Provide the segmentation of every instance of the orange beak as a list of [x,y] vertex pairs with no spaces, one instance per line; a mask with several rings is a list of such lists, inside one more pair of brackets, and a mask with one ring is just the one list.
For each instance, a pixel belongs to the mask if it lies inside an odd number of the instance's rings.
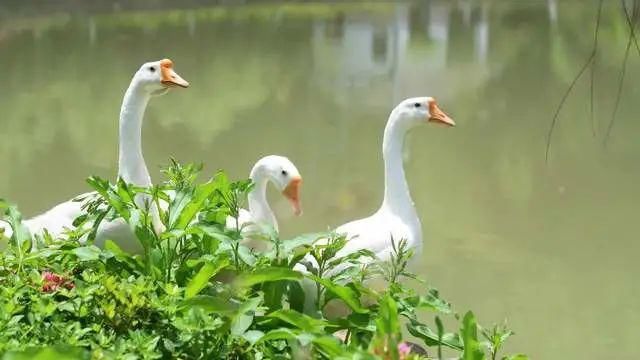
[[189,82],[188,82],[178,75],[173,69],[173,62],[169,59],[164,59],[160,61],[161,69],[161,76],[162,78],[161,83],[168,87],[174,87],[178,86],[179,87],[186,88],[189,86]]
[[302,178],[298,177],[291,180],[289,184],[287,185],[282,193],[289,201],[291,204],[295,215],[298,216],[302,214],[302,212],[299,195],[300,187],[302,182]]
[[433,122],[445,125],[450,127],[455,126],[455,122],[437,106],[435,100],[431,100],[428,105],[430,116],[428,119],[429,122]]

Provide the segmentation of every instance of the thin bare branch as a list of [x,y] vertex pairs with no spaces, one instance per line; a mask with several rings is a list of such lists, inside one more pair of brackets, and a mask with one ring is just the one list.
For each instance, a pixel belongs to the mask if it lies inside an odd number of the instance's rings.
[[639,56],[640,56],[640,48],[634,29],[634,25],[635,15],[633,20],[629,13],[625,3],[624,0],[621,0],[621,5],[624,11],[627,23],[629,27],[630,37],[632,39]]
[[595,125],[594,102],[594,82],[599,30],[603,4],[603,0],[599,0],[596,24],[594,31],[594,45],[590,54],[583,66],[574,78],[564,94],[554,114],[547,136],[545,156],[545,163],[548,163],[552,136],[561,111],[569,95],[572,91],[576,84],[587,68],[591,65],[590,78],[590,103],[591,125],[593,135],[596,135]]
[[594,86],[596,63],[597,59],[598,37],[601,16],[603,3],[603,0],[599,0],[598,10],[595,29],[594,32],[593,58],[590,69],[590,115],[592,134],[595,138],[596,134],[596,129],[594,107]]
[[603,143],[604,147],[606,148],[611,131],[614,125],[621,97],[626,69],[627,62],[632,42],[632,38],[630,34],[629,39],[628,39],[622,66],[620,76],[616,100],[613,112],[611,121],[609,123],[606,134],[604,138]]
[[567,99],[572,90],[579,79],[583,74],[594,58],[594,53],[592,52],[585,63],[577,74],[568,88],[565,92],[557,108],[553,117],[549,131],[547,135],[547,139],[545,157],[545,162],[548,162],[549,153],[550,149],[552,134],[558,119],[559,114]]

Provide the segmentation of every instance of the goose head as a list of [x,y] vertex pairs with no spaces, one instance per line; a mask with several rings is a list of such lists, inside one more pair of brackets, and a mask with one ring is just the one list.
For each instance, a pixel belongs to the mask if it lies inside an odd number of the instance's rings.
[[286,157],[275,155],[270,155],[262,158],[257,162],[252,171],[251,176],[254,182],[257,176],[262,176],[275,185],[277,190],[281,192],[283,196],[289,200],[295,215],[302,215],[300,199],[300,189],[302,182],[302,178],[296,166]]
[[427,122],[447,126],[455,126],[455,122],[439,108],[435,99],[431,97],[415,97],[406,99],[399,104],[392,112],[392,117],[394,117],[397,122],[401,122],[410,127]]
[[137,87],[154,96],[166,94],[173,87],[186,88],[190,85],[190,84],[174,71],[173,66],[173,62],[169,59],[164,59],[158,61],[148,62],[142,65],[135,74],[132,81]]

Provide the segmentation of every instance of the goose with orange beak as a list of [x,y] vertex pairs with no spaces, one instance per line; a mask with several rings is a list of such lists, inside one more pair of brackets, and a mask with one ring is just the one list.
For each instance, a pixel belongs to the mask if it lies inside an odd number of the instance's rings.
[[391,238],[397,241],[405,238],[408,246],[417,253],[422,249],[423,240],[420,220],[411,197],[404,170],[402,153],[406,134],[415,127],[426,123],[440,125],[446,127],[454,127],[455,123],[437,104],[436,100],[431,97],[417,97],[404,100],[392,110],[385,128],[383,138],[382,155],[384,162],[384,194],[381,206],[374,214],[369,217],[347,223],[336,228],[336,233],[347,235],[347,245],[343,248],[338,256],[343,256],[365,248],[375,253],[378,259],[385,261],[389,260],[393,250]]
[[237,221],[232,217],[228,217],[226,221],[227,228],[234,229],[240,228],[244,236],[248,236],[254,232],[260,232],[262,227],[267,226],[278,232],[278,223],[276,217],[267,200],[267,184],[272,183],[276,188],[291,205],[294,215],[298,216],[302,214],[302,210],[300,200],[300,191],[302,182],[302,178],[296,166],[286,157],[275,155],[268,155],[258,160],[250,172],[250,178],[254,185],[253,189],[248,193],[248,210],[241,209]]
[[[354,253],[362,249],[367,249],[374,253],[379,261],[389,261],[394,250],[393,241],[406,240],[408,248],[419,254],[422,248],[423,240],[420,220],[411,198],[404,170],[402,153],[406,134],[414,127],[426,124],[436,124],[451,128],[456,124],[438,105],[435,99],[431,97],[416,97],[404,100],[391,111],[383,135],[382,155],[384,162],[384,196],[381,206],[374,214],[369,217],[349,222],[336,228],[335,232],[346,236],[347,242],[337,255],[339,257]],[[315,299],[315,284],[305,284],[306,300],[306,309],[310,309]],[[296,269],[305,272],[311,267],[318,267],[313,258],[307,256],[303,264],[297,264]],[[338,267],[326,275],[330,276],[342,270]]]
[[[149,100],[153,97],[165,94],[172,88],[189,88],[189,83],[176,73],[172,62],[169,58],[145,63],[136,71],[125,93],[120,111],[119,126],[119,146],[118,177],[129,183],[139,186],[146,187],[152,184],[142,153],[141,137],[143,116]],[[73,220],[81,214],[84,202],[70,200],[54,206],[49,211],[23,222],[32,234],[40,234],[46,229],[54,238],[60,235],[67,229],[73,229]],[[97,241],[108,239],[136,242],[132,241],[135,237],[125,222],[120,220],[102,222],[97,234]],[[0,229],[5,229],[5,236],[11,236],[11,229],[6,222],[0,221]],[[156,229],[160,231],[160,222],[156,212],[152,212]],[[144,200],[141,196],[135,200],[140,205],[144,205]],[[77,196],[85,198],[92,193],[87,193]]]

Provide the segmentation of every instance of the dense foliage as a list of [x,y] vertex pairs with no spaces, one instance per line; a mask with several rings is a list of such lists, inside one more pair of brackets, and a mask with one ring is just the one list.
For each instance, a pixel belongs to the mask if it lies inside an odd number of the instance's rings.
[[[342,257],[335,256],[347,240],[332,233],[311,234],[284,241],[268,229],[252,236],[270,244],[268,251],[258,252],[244,245],[240,231],[224,228],[227,216],[237,216],[241,204],[251,186],[250,181],[232,182],[221,172],[202,184],[196,181],[201,167],[173,162],[165,171],[167,182],[150,188],[138,188],[119,181],[116,185],[92,176],[88,181],[96,193],[84,201],[86,213],[75,221],[78,228],[57,240],[48,235],[32,236],[21,222],[21,215],[14,206],[1,202],[2,210],[14,230],[0,258],[0,353],[7,359],[91,358],[148,359],[301,359],[308,358],[345,359],[415,359],[428,357],[419,348],[404,341],[403,327],[426,347],[430,358],[458,356],[464,359],[497,359],[497,353],[511,332],[502,327],[482,329],[470,311],[460,319],[434,289],[428,288],[406,269],[411,253],[402,241],[395,242],[393,262],[377,264],[366,251]],[[100,248],[93,243],[101,222],[126,221],[142,248],[138,255],[126,252],[114,242],[107,240]],[[312,285],[314,299],[313,310],[305,309],[305,282]],[[306,274],[293,270],[296,264],[305,263],[305,257],[314,259],[317,266],[309,266]],[[346,316],[329,316],[330,302],[348,309]],[[420,309],[435,313],[434,328],[421,321]],[[441,316],[460,323],[458,331],[445,332]],[[371,290],[367,283],[373,279],[386,281],[384,291]],[[403,280],[415,281],[421,290],[417,292],[402,284]],[[324,245],[314,244],[321,238],[331,239]],[[521,354],[506,359],[525,359]],[[330,272],[339,265],[340,271]]]

